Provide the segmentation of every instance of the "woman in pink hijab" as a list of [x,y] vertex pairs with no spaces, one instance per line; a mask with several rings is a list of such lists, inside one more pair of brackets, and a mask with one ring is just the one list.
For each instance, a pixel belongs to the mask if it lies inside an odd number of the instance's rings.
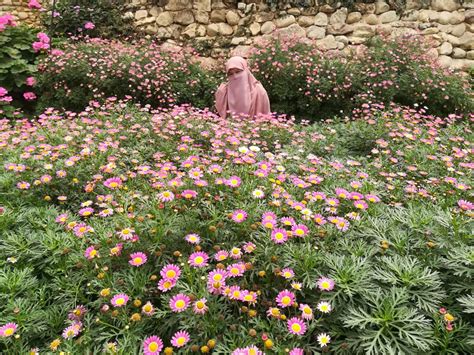
[[248,68],[246,60],[239,56],[234,56],[227,61],[226,66],[226,70],[228,78],[227,82],[220,85],[215,95],[216,101],[216,108],[219,114],[222,118],[226,118],[228,112],[232,112],[236,114],[242,114],[250,116],[263,115],[270,114],[270,102],[266,91],[262,85],[252,74]]

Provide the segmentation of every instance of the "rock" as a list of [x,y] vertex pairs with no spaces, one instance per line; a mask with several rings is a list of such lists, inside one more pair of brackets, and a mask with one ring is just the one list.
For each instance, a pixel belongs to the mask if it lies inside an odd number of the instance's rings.
[[453,59],[451,63],[451,68],[461,70],[467,70],[474,67],[474,60],[462,59]]
[[474,60],[474,50],[473,50],[466,52],[466,58],[472,60]]
[[162,12],[162,10],[156,6],[153,6],[150,10],[149,12],[151,16],[156,17]]
[[440,31],[439,29],[435,27],[430,27],[432,28],[428,28],[422,31],[422,34],[425,35],[430,35],[438,33]]
[[474,9],[470,9],[464,13],[465,15],[465,22],[468,24],[474,24]]
[[311,39],[323,39],[325,36],[325,32],[326,32],[325,28],[316,26],[310,26],[306,31],[306,36]]
[[421,8],[422,6],[421,1],[419,0],[406,0],[406,6],[405,4],[406,10],[417,10]]
[[464,22],[464,14],[459,12],[450,12],[444,11],[439,13],[438,22],[442,24],[453,24],[451,25],[458,24]]
[[314,21],[314,25],[319,26],[327,26],[328,24],[328,17],[325,13],[319,12],[315,17]]
[[156,18],[152,17],[148,17],[136,22],[136,26],[140,26],[149,25],[155,22],[156,20]]
[[360,21],[362,16],[360,12],[352,12],[348,14],[346,21],[348,24],[352,24]]
[[466,51],[460,48],[454,48],[452,53],[452,57],[455,58],[459,59],[467,57],[466,56]]
[[271,12],[259,12],[261,13],[257,13],[255,17],[255,21],[261,23],[273,20],[275,15]]
[[436,48],[430,48],[426,53],[428,59],[435,60],[439,57],[439,54]]
[[261,27],[259,23],[252,23],[249,27],[250,32],[252,36],[255,36],[259,34],[261,29]]
[[209,70],[214,70],[218,69],[219,65],[218,61],[215,60],[215,59],[207,57],[193,57],[193,59],[194,61],[199,63],[201,67],[201,68]]
[[431,3],[431,8],[436,11],[454,11],[458,9],[460,5],[458,1],[456,0],[432,0]]
[[467,51],[474,50],[474,33],[469,32],[465,32],[460,38],[459,36],[459,46]]
[[444,42],[439,48],[438,46],[438,53],[441,55],[449,55],[452,53],[453,49],[453,48],[452,44],[448,42]]
[[211,37],[214,37],[218,35],[219,33],[219,24],[215,23],[214,23],[207,25],[207,35]]
[[250,55],[252,48],[251,46],[245,45],[239,45],[230,52],[231,56],[240,56],[244,58],[248,58]]
[[450,67],[452,64],[452,58],[448,56],[444,55],[442,55],[438,57],[438,60],[440,65],[445,68]]
[[239,2],[237,5],[238,10],[243,11],[245,11],[246,7],[246,4],[243,2]]
[[193,23],[194,22],[194,18],[193,14],[191,10],[185,10],[177,12],[176,12],[173,17],[174,24],[175,23],[183,25],[188,25]]
[[374,14],[370,14],[365,17],[365,22],[370,25],[375,25],[379,23],[379,18]]
[[314,16],[300,16],[298,19],[298,24],[303,27],[308,27],[314,24]]
[[401,20],[406,21],[416,21],[418,20],[419,12],[415,10],[413,11],[407,11],[402,14]]
[[302,13],[301,12],[298,8],[291,8],[287,10],[287,13],[291,15],[298,16]]
[[181,34],[186,38],[193,38],[202,36],[206,34],[206,29],[204,28],[204,34],[197,34],[197,27],[200,26],[205,27],[204,26],[194,23],[189,25],[188,25]]
[[349,36],[348,39],[350,44],[359,45],[363,43],[367,40],[367,38],[354,36]]
[[194,17],[196,22],[203,24],[208,24],[209,22],[209,13],[204,11],[194,11]]
[[233,26],[238,24],[240,20],[240,16],[234,11],[228,11],[226,14],[226,20],[228,24]]
[[167,28],[163,27],[159,27],[156,33],[157,38],[164,39],[172,38],[171,37],[171,33]]
[[225,36],[230,35],[234,32],[233,27],[226,23],[220,23],[219,26],[219,34],[223,35]]
[[439,17],[439,13],[435,11],[431,10],[420,10],[418,14],[418,21],[423,22],[437,21]]
[[349,43],[348,37],[344,36],[336,36],[335,39],[338,42],[340,42],[344,44],[344,45],[348,45]]
[[380,21],[383,23],[388,23],[396,21],[400,18],[399,17],[396,13],[396,12],[392,10],[392,11],[385,12],[380,15]]
[[271,21],[266,21],[261,27],[261,33],[264,34],[268,34],[274,31],[276,27],[274,23]]
[[460,23],[462,24],[455,25],[451,25],[447,32],[457,37],[461,37],[466,31],[466,24],[464,23]]
[[163,12],[156,17],[156,22],[158,26],[166,27],[172,24],[173,22],[173,18],[170,12]]
[[319,7],[319,11],[323,13],[332,13],[336,10],[334,8],[327,4],[325,4]]
[[336,42],[334,37],[333,35],[329,35],[324,38],[325,39],[317,40],[316,43],[317,47],[321,48],[323,50],[335,49],[338,48],[338,42]]
[[237,46],[235,45],[239,45],[245,43],[246,39],[246,37],[233,37],[231,41],[231,44]]
[[146,10],[138,10],[135,14],[135,20],[139,21],[140,20],[144,19],[144,18],[148,17],[148,11]]
[[287,15],[289,16],[282,17],[275,20],[274,22],[277,28],[282,28],[287,27],[295,23],[296,21],[295,17],[292,15]]
[[222,9],[217,9],[219,10],[213,10],[211,13],[210,18],[211,22],[225,22],[226,20],[226,10]]
[[130,12],[126,12],[122,17],[124,19],[129,20],[134,18],[134,13],[129,11]]
[[390,6],[384,1],[382,0],[378,0],[375,4],[375,14],[381,14],[386,12],[390,10]]
[[203,11],[210,12],[211,10],[211,0],[197,0],[193,1],[193,8],[199,11]]
[[405,28],[404,27],[400,28],[392,28],[392,30],[390,32],[392,38],[394,38],[402,36],[415,35],[418,33],[417,30],[409,28]]
[[375,28],[368,25],[362,24],[357,24],[355,25],[354,26],[354,31],[352,34],[353,37],[360,37],[365,38],[372,37],[374,34],[375,36]]
[[347,8],[343,8],[339,9],[331,15],[329,19],[329,23],[332,25],[343,24],[346,22],[348,12]]
[[342,35],[347,34],[353,32],[354,29],[352,25],[344,24],[340,25],[329,25],[327,28],[328,35],[329,34],[338,35]]
[[291,37],[304,37],[306,36],[306,32],[304,28],[303,28],[299,25],[295,23],[285,28],[279,29],[278,32],[279,35]]
[[172,11],[178,11],[192,8],[192,1],[188,0],[169,0],[167,4],[165,6],[165,10]]

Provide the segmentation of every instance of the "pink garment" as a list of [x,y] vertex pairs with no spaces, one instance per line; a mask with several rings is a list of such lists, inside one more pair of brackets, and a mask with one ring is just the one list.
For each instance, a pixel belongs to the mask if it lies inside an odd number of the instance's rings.
[[248,68],[246,60],[238,56],[234,56],[227,61],[226,66],[226,72],[234,68],[243,70],[229,77],[228,82],[220,85],[215,95],[216,101],[216,108],[219,114],[222,118],[226,118],[228,110],[237,114],[243,114],[253,116],[260,114],[270,114],[270,102],[266,91],[262,85],[252,74]]

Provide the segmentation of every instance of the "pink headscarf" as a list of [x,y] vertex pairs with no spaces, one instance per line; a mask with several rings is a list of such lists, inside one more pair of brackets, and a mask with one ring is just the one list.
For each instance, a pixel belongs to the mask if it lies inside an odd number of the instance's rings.
[[216,108],[219,114],[222,118],[226,118],[227,111],[235,112],[237,114],[243,114],[253,116],[260,114],[271,114],[270,105],[267,93],[261,84],[252,74],[248,68],[247,61],[243,58],[238,56],[234,56],[227,61],[226,66],[226,72],[234,68],[242,70],[230,76],[227,83],[221,84],[216,93]]

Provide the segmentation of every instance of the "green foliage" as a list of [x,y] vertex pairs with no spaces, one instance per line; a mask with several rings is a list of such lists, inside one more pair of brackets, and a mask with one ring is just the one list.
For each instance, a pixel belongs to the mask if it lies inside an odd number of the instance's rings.
[[[46,13],[42,18],[44,26],[48,29],[48,32],[55,36],[76,36],[87,35],[93,37],[112,38],[133,35],[133,28],[131,19],[123,19],[125,0],[57,0],[55,11],[58,14],[52,20],[50,14]],[[92,29],[87,29],[83,27],[87,22],[91,22],[96,26]]]
[[0,109],[3,110],[7,117],[12,117],[17,107],[27,107],[22,97],[22,93],[27,89],[26,79],[36,73],[37,69],[36,65],[37,55],[32,48],[32,44],[35,40],[36,31],[26,26],[10,26],[0,32],[0,86],[8,90],[13,99],[10,103],[0,101]]

